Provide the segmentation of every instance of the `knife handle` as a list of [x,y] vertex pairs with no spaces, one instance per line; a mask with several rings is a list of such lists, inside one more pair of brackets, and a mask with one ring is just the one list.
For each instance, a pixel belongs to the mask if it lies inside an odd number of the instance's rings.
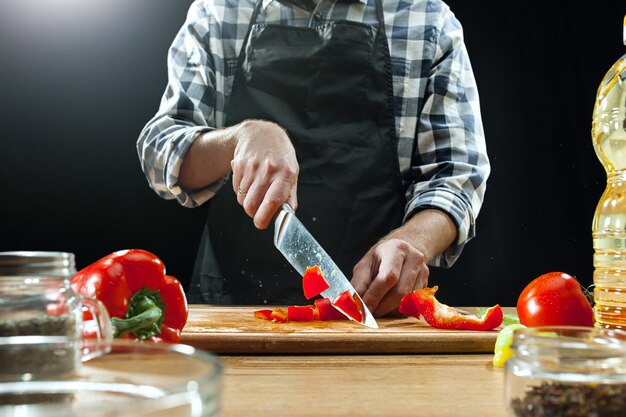
[[292,214],[295,214],[294,210],[290,207],[288,203],[286,203],[286,202],[281,205],[282,209]]

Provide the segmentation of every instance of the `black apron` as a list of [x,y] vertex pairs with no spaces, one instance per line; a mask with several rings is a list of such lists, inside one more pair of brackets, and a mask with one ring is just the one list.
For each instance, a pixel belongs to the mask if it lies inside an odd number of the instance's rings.
[[[402,223],[405,200],[398,162],[393,105],[393,94],[389,50],[385,33],[381,0],[375,0],[378,28],[360,22],[334,21],[315,27],[295,27],[272,24],[255,24],[262,2],[257,3],[240,55],[229,102],[226,108],[226,127],[248,119],[262,119],[275,122],[286,130],[294,146],[300,169],[298,181],[298,217],[349,278],[356,263],[380,238]],[[273,223],[264,231],[258,230],[239,204],[231,187],[225,186],[210,200],[208,221],[201,242],[188,296],[191,303],[246,305],[270,304],[279,305],[308,304],[302,293],[301,278],[273,245]]]

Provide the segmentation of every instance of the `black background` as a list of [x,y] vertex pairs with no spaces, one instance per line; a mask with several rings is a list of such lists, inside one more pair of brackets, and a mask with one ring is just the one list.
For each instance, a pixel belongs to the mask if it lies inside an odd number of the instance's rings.
[[[206,210],[181,208],[176,202],[162,200],[151,191],[140,169],[135,144],[139,132],[156,111],[166,83],[166,52],[186,15],[190,0],[7,0],[0,3],[0,250],[58,250],[75,252],[79,269],[112,251],[134,247],[152,251],[164,260],[169,272],[188,285]],[[477,236],[467,246],[460,260],[449,270],[431,269],[431,284],[440,284],[439,300],[452,305],[514,305],[519,292],[529,280],[547,271],[560,270],[576,275],[584,286],[592,282],[591,223],[595,206],[605,186],[605,174],[596,157],[590,136],[591,116],[597,86],[611,64],[626,52],[622,42],[622,20],[626,11],[624,0],[598,0],[581,7],[566,1],[521,2],[510,0],[449,0],[450,5],[462,24],[478,85],[492,171],[482,212],[477,221]]]

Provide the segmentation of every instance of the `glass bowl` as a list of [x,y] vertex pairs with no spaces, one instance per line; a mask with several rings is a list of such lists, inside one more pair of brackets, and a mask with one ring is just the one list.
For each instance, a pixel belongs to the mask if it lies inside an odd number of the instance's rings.
[[188,345],[114,340],[107,351],[82,363],[78,360],[77,345],[75,340],[58,336],[0,337],[0,361],[12,360],[23,365],[0,368],[0,417],[11,417],[128,416],[208,417],[218,415],[221,384],[222,367],[216,355],[195,349]]
[[514,356],[506,362],[505,381],[505,401],[510,417],[574,417],[583,416],[606,417],[623,417],[626,413],[626,332],[618,330],[569,326],[521,328],[514,332],[512,347]]

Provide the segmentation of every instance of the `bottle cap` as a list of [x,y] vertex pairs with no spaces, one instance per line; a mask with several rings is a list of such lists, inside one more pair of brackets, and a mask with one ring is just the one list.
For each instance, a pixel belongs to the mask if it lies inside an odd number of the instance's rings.
[[41,251],[37,252],[21,251],[15,251],[13,252],[0,252],[0,276],[21,275],[43,276],[56,277],[71,277],[75,272],[75,259],[74,254],[63,252],[49,252]]

